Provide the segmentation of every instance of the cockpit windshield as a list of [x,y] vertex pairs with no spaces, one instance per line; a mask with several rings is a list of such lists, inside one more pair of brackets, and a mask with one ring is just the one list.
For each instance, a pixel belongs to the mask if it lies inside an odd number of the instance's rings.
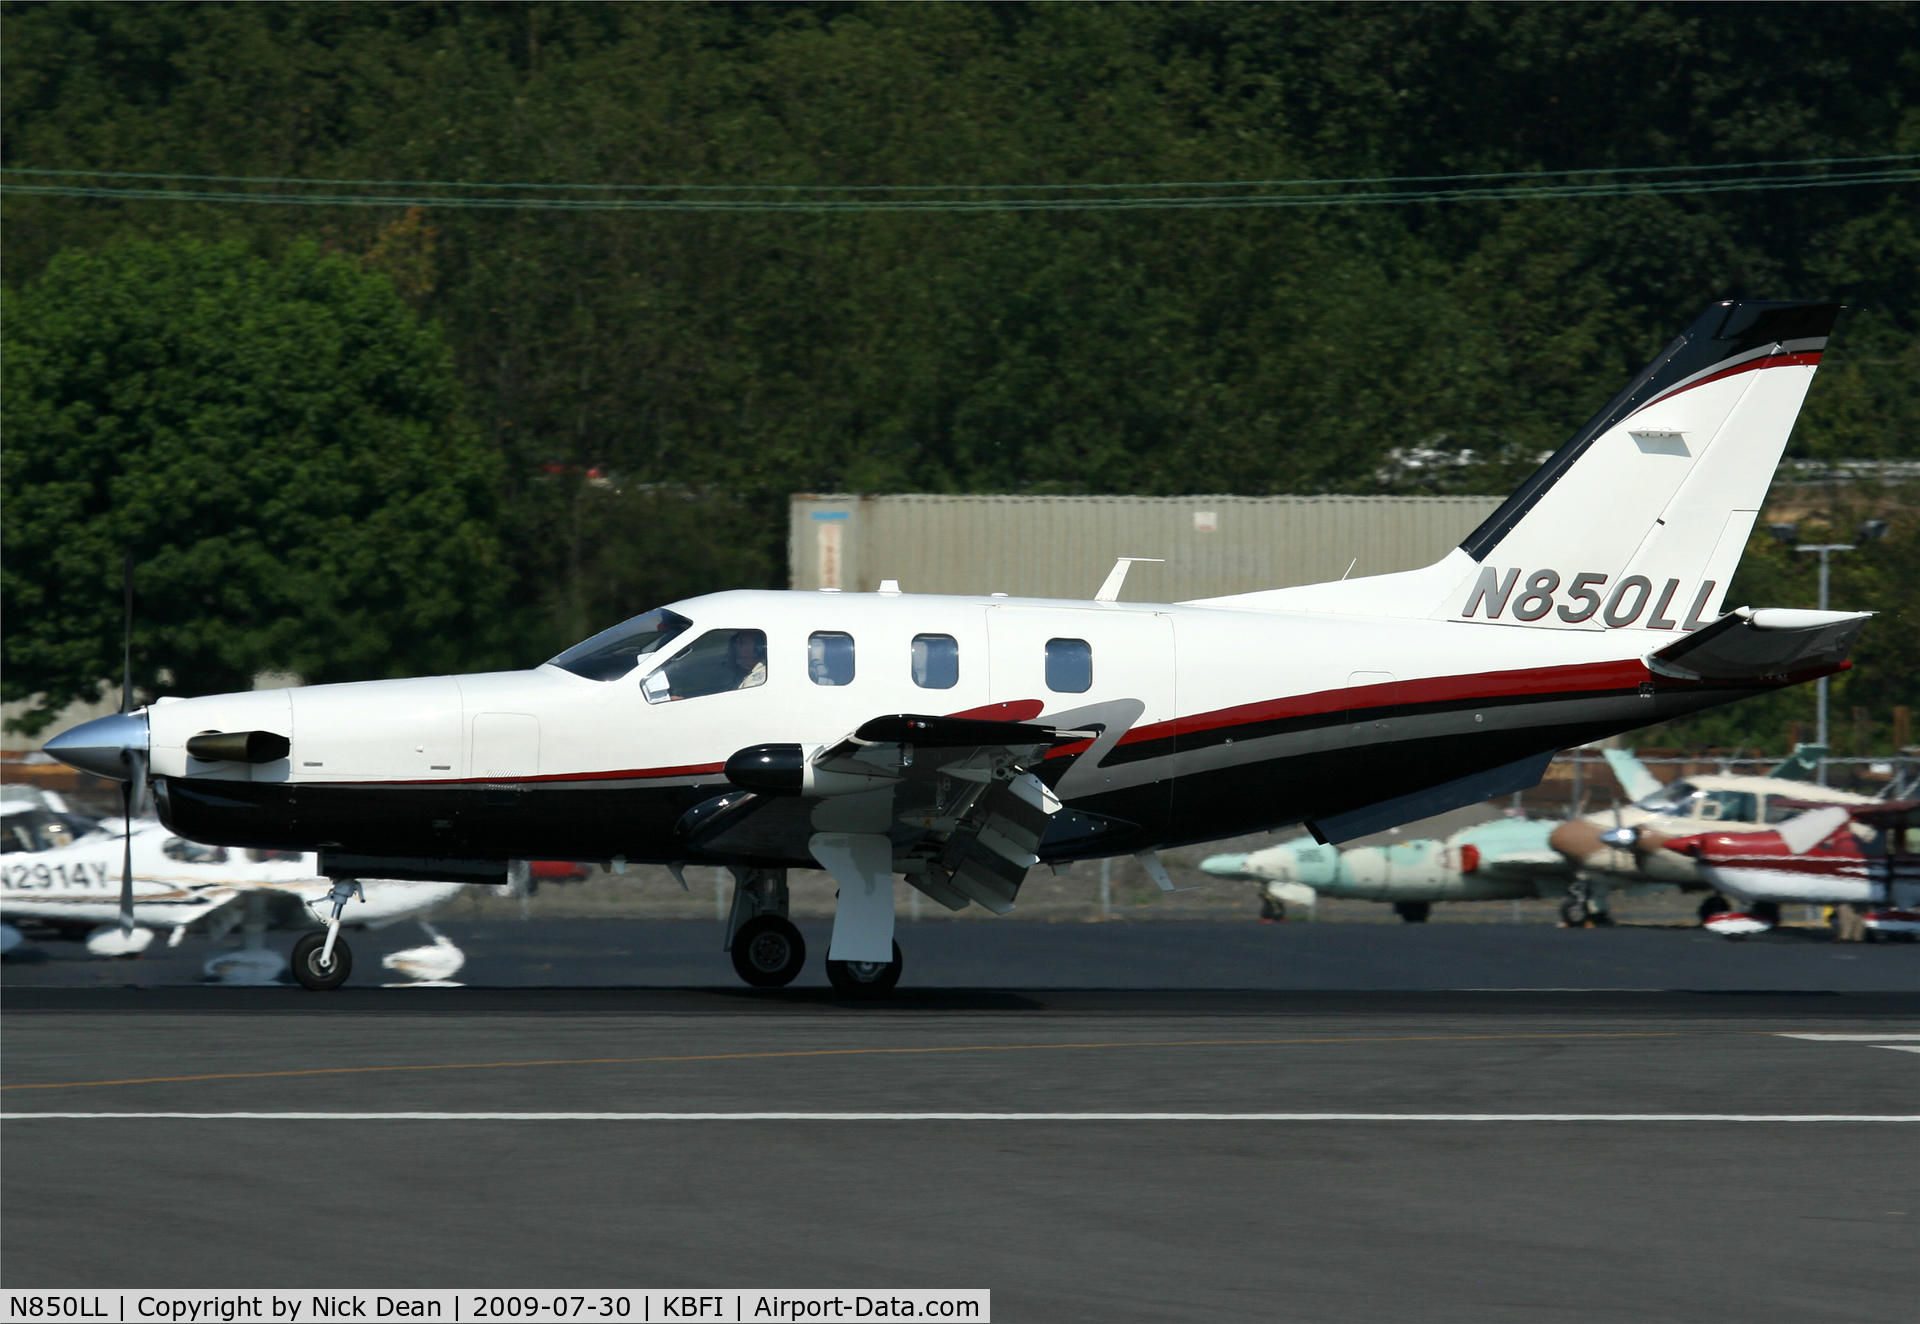
[[1637,802],[1637,808],[1657,813],[1686,815],[1685,805],[1698,789],[1689,781],[1679,780]]
[[627,620],[576,645],[550,660],[551,664],[590,680],[611,681],[627,675],[639,664],[641,658],[658,650],[689,628],[693,622],[667,609],[661,608]]

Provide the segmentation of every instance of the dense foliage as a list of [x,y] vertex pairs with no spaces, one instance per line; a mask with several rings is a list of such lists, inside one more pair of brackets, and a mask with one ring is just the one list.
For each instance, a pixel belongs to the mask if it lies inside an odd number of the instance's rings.
[[[803,490],[1238,492],[1505,490],[1712,298],[1838,297],[1850,304],[1792,447],[1802,457],[1897,457],[1920,450],[1920,246],[1909,185],[1295,209],[764,213],[578,212],[194,203],[6,195],[4,245],[10,292],[67,249],[96,250],[126,236],[226,238],[269,256],[311,240],[381,276],[446,333],[471,417],[499,458],[522,661],[675,592],[779,579],[785,494]],[[312,179],[553,183],[859,185],[1053,184],[1370,177],[1740,163],[1920,152],[1920,9],[1899,5],[145,5],[7,5],[3,155],[10,166]],[[1875,636],[1911,638],[1915,583],[1892,572],[1916,531],[1903,521],[1894,541],[1852,563],[1835,602],[1888,608]],[[1843,700],[1880,710],[1913,694],[1920,650],[1872,647]]]
[[190,690],[245,689],[261,669],[289,668],[318,681],[458,668],[486,636],[488,609],[500,602],[505,570],[493,528],[498,459],[453,414],[456,386],[444,343],[396,297],[389,282],[300,244],[268,263],[238,245],[179,240],[166,245],[137,241],[62,256],[4,303],[6,698],[45,694],[52,710],[74,698],[94,699],[98,680],[121,672],[123,551],[135,556],[137,684],[153,693],[163,673]]

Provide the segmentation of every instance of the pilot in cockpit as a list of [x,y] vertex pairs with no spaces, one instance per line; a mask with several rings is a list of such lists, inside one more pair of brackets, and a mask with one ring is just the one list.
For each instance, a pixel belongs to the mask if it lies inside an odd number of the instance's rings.
[[743,690],[764,684],[766,677],[766,644],[764,632],[756,630],[743,630],[733,634],[728,661],[739,678],[733,688]]

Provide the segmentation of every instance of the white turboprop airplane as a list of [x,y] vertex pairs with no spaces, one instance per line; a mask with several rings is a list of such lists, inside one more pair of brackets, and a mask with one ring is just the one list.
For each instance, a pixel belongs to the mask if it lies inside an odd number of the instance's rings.
[[[1091,601],[818,592],[728,591],[676,603],[615,626],[529,671],[314,686],[173,700],[89,723],[48,742],[47,753],[105,776],[154,780],[161,816],[181,835],[226,845],[318,849],[340,915],[361,876],[498,882],[511,858],[545,858],[727,865],[738,879],[727,945],[748,983],[782,985],[800,970],[805,948],[785,913],[787,868],[824,867],[840,885],[826,970],[841,990],[878,993],[898,980],[893,875],[948,906],[1009,910],[1030,867],[1133,852],[1166,888],[1155,849],[1301,823],[1334,843],[1535,784],[1555,751],[1839,670],[1867,614],[1719,608],[1839,310],[1836,304],[1730,301],[1712,305],[1447,557],[1421,570],[1167,605],[1117,602],[1124,561]],[[333,935],[295,962],[303,983],[328,985],[336,943]]]

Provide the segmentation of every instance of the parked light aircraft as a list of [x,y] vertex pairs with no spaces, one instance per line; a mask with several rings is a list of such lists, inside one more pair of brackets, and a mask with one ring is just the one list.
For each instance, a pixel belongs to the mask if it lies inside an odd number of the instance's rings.
[[1728,301],[1711,306],[1450,554],[1422,570],[1161,605],[1118,601],[1124,560],[1090,601],[820,592],[723,592],[676,603],[617,625],[529,671],[328,685],[161,701],[64,732],[46,751],[75,766],[155,784],[161,816],[180,835],[230,846],[314,849],[335,885],[334,931],[295,968],[309,985],[332,981],[338,920],[364,875],[497,882],[511,858],[723,864],[738,880],[728,938],[736,969],[750,984],[785,984],[800,970],[805,948],[786,915],[786,869],[820,866],[840,884],[826,971],[847,992],[890,989],[902,968],[893,928],[895,874],[946,906],[1010,910],[1032,866],[1132,852],[1168,888],[1156,849],[1301,823],[1335,843],[1534,784],[1556,750],[1841,670],[1867,614],[1720,606],[1839,309],[1836,304]]
[[1779,922],[1779,906],[1784,903],[1866,907],[1862,937],[1883,934],[1911,939],[1920,932],[1920,801],[1904,800],[1860,805],[1802,804],[1799,812],[1769,829],[1743,832],[1708,831],[1669,840],[1664,848],[1696,860],[1707,883],[1743,906],[1708,917],[1706,927],[1725,936],[1740,937],[1769,930]]
[[[1550,836],[1550,845],[1578,871],[1565,914],[1571,923],[1605,913],[1611,888],[1669,884],[1683,891],[1706,891],[1712,887],[1695,858],[1671,849],[1671,841],[1710,829],[1722,833],[1761,832],[1802,812],[1810,801],[1846,807],[1879,804],[1875,798],[1801,780],[1808,761],[1799,752],[1769,776],[1712,774],[1691,775],[1664,785],[1626,751],[1610,750],[1605,754],[1623,788],[1635,799],[1628,806],[1601,811],[1559,825]],[[1726,906],[1717,896],[1708,896],[1700,908],[1703,921]]]
[[[0,804],[0,918],[6,948],[18,945],[20,924],[49,928],[83,938],[90,953],[105,957],[136,955],[151,944],[156,929],[170,930],[169,945],[177,944],[190,930],[222,935],[239,927],[245,946],[215,953],[205,965],[208,976],[226,982],[265,983],[286,969],[286,959],[265,947],[263,936],[269,927],[293,927],[318,935],[310,904],[328,897],[330,881],[320,876],[315,853],[228,849],[184,840],[155,820],[136,818],[131,823],[134,928],[119,926],[121,877],[130,842],[117,822],[77,836],[47,829],[55,814],[37,800],[10,798]],[[459,883],[373,882],[364,886],[365,902],[353,914],[354,923],[372,928],[419,917],[461,891]],[[430,945],[413,953],[441,980],[459,966],[429,926]]]
[[1461,829],[1444,839],[1419,839],[1343,850],[1305,838],[1280,843],[1256,852],[1208,857],[1201,864],[1202,871],[1221,878],[1244,878],[1260,882],[1268,906],[1299,898],[1295,889],[1309,889],[1308,895],[1389,903],[1406,922],[1425,922],[1433,903],[1564,896],[1573,867],[1547,844],[1556,823],[1522,818],[1503,818]]

